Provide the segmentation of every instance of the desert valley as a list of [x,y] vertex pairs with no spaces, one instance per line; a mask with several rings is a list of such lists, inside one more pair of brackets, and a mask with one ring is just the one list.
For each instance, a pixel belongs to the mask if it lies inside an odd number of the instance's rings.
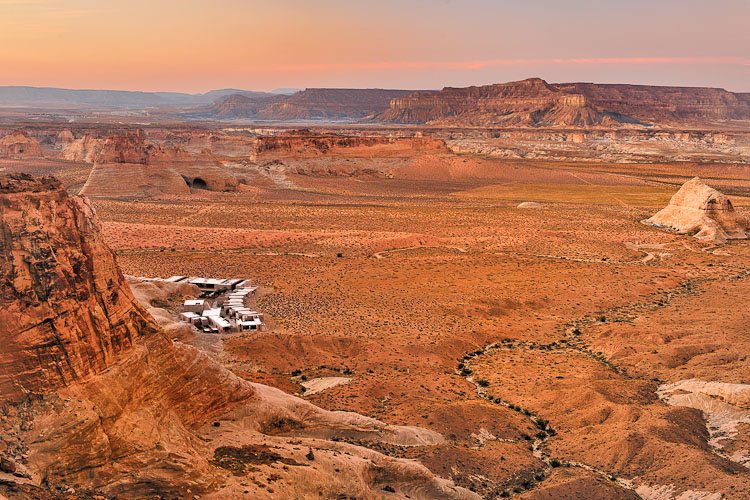
[[[19,102],[0,113],[0,287],[0,499],[254,498],[303,499],[552,499],[741,500],[750,496],[750,311],[750,96],[718,89],[550,83],[530,79],[506,84],[421,92],[314,89],[283,95],[228,94],[207,102],[60,105],[50,101],[42,114]],[[237,278],[240,295],[204,288],[226,278]],[[226,321],[186,306],[214,302]],[[239,314],[260,319],[243,330]]]

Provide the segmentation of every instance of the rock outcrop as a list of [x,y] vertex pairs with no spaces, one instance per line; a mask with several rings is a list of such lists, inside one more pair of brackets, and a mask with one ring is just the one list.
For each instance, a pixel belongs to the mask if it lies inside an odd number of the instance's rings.
[[[14,174],[0,177],[0,298],[0,396],[4,416],[0,427],[1,497],[17,482],[20,490],[34,493],[37,498],[55,498],[54,492],[75,489],[122,498],[192,498],[196,495],[285,499],[329,497],[379,498],[384,489],[402,496],[419,491],[420,498],[463,499],[479,500],[477,495],[436,476],[417,462],[392,458],[344,441],[376,442],[405,446],[444,444],[442,435],[422,428],[393,426],[354,413],[325,411],[279,390],[246,381],[229,372],[199,350],[168,339],[145,310],[136,302],[111,253],[100,237],[96,217],[85,199],[68,197],[57,180]],[[252,479],[260,466],[273,478],[273,487]]]
[[700,178],[696,177],[682,185],[680,189],[671,199],[669,205],[650,218],[645,221],[657,226],[670,228],[684,234],[691,234],[696,238],[704,241],[723,244],[730,239],[747,239],[750,235],[750,221],[736,212],[730,200],[723,194],[707,185]]
[[0,178],[0,226],[3,237],[0,256],[0,270],[2,282],[2,306],[0,310],[0,399],[17,399],[32,391],[52,389],[85,380],[109,367],[120,354],[130,349],[137,338],[145,332],[155,332],[156,325],[140,306],[134,303],[130,289],[117,267],[114,257],[101,238],[91,207],[85,198],[69,198],[60,184],[53,178],[34,179],[22,173]]
[[717,120],[750,120],[750,94],[731,93],[722,89],[576,83],[550,84],[539,78],[531,78],[523,81],[467,88],[445,88],[440,91],[420,91],[393,99],[388,110],[374,116],[373,121],[388,123],[428,124],[446,126],[603,127],[650,123],[667,124],[686,124],[705,123]]
[[296,158],[320,157],[324,155],[339,156],[343,155],[384,156],[394,156],[424,153],[451,153],[442,139],[435,139],[428,137],[397,137],[375,136],[359,136],[313,133],[306,130],[299,130],[283,134],[259,137],[253,148],[251,158],[255,159],[277,155],[290,156]]
[[55,137],[54,142],[55,147],[62,148],[66,147],[66,146],[75,141],[75,137],[72,132],[68,129],[64,129],[57,133]]
[[282,134],[259,137],[254,145],[251,158],[261,170],[278,169],[279,173],[318,176],[391,176],[393,171],[425,155],[452,155],[444,140],[427,137],[407,137],[361,136],[315,133],[305,130],[297,130]]
[[392,99],[409,92],[401,90],[366,89],[307,89],[291,95],[278,95],[270,97],[254,97],[237,94],[224,97],[216,102],[206,113],[210,117],[222,119],[231,119],[236,118],[275,121],[340,120],[355,120],[379,113],[387,109]]
[[142,133],[139,131],[131,134],[109,137],[101,146],[101,150],[95,155],[94,166],[86,183],[81,190],[81,194],[93,197],[131,198],[152,196],[162,194],[190,194],[193,189],[203,189],[215,191],[234,191],[239,183],[236,178],[222,169],[220,162],[208,153],[194,155],[180,148],[174,147],[167,147],[147,141]]
[[75,139],[67,144],[58,157],[65,160],[89,163],[93,163],[100,152],[104,143],[104,139],[98,139],[91,135],[87,134],[78,139]]
[[16,132],[0,138],[0,158],[27,158],[42,157],[42,152],[39,142],[35,139],[31,138],[20,132]]

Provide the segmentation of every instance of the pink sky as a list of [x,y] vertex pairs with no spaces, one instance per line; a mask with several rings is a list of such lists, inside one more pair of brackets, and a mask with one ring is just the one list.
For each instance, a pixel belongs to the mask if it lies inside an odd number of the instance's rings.
[[551,81],[585,81],[725,87],[729,90],[750,92],[750,2],[735,0],[627,0],[408,0],[319,0],[315,2],[304,0],[133,0],[129,1],[59,0],[0,0],[0,85],[19,85],[201,92],[224,87],[265,90],[281,87],[346,87],[435,88],[486,84],[538,76]]

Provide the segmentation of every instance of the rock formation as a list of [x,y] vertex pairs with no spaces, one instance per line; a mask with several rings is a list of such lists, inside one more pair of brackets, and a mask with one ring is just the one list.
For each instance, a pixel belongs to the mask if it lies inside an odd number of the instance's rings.
[[653,123],[666,124],[705,123],[717,120],[750,120],[750,94],[731,93],[722,89],[644,86],[640,85],[611,85],[587,83],[550,84],[538,78],[531,78],[523,81],[467,88],[445,88],[440,91],[420,91],[393,99],[388,110],[373,117],[375,121],[391,123],[431,124],[445,126],[496,126],[561,127],[620,126],[624,124]]
[[54,144],[57,147],[63,148],[75,141],[75,137],[72,132],[68,129],[64,129],[57,133],[55,137]]
[[216,191],[231,191],[237,188],[238,183],[236,178],[222,170],[220,162],[208,153],[195,155],[176,147],[167,147],[147,141],[140,131],[139,132],[110,137],[101,145],[101,149],[95,156],[94,167],[80,194],[96,197],[141,197],[162,194],[189,194],[192,189],[204,189]]
[[670,228],[684,234],[691,234],[698,239],[709,242],[722,244],[731,239],[745,239],[750,237],[750,221],[736,212],[729,199],[723,194],[707,185],[700,178],[696,177],[685,183],[671,199],[669,205],[646,221],[657,226]]
[[69,142],[62,152],[60,153],[59,158],[70,161],[93,163],[98,154],[101,152],[104,140],[95,138],[94,136],[87,134],[82,137]]
[[297,130],[282,134],[259,137],[254,145],[251,158],[261,169],[277,168],[287,174],[292,173],[317,176],[390,176],[393,171],[425,155],[452,155],[445,142],[441,139],[425,137],[352,136],[327,133],[315,133],[305,130]]
[[[83,198],[69,198],[54,178],[35,179],[23,174],[0,178],[0,204],[3,241],[0,268],[3,284],[0,318],[3,334],[0,338],[0,398],[18,399],[31,391],[51,389],[87,379],[108,367],[120,352],[127,351],[142,333],[154,331],[155,325],[142,308],[133,303],[131,291],[119,271],[112,255],[103,242],[88,202]],[[106,339],[97,334],[107,330]]]
[[404,155],[422,153],[451,153],[442,139],[435,139],[428,137],[402,137],[398,138],[381,136],[356,136],[313,133],[306,130],[300,130],[283,134],[259,137],[253,148],[252,158],[268,157],[277,154],[298,158],[315,157],[326,155],[356,155],[361,154],[368,156],[373,154],[382,155]]
[[25,158],[42,157],[41,147],[38,141],[20,132],[16,132],[0,138],[0,158]]
[[322,120],[354,120],[379,113],[387,109],[391,100],[409,92],[400,90],[364,89],[309,89],[290,95],[278,95],[271,97],[255,97],[240,95],[230,95],[217,101],[206,114],[214,118],[225,119],[238,118],[277,121]]
[[526,201],[528,202],[522,202],[517,205],[517,208],[528,209],[540,209],[544,207],[539,203],[537,202],[532,202]]
[[[136,302],[111,253],[100,237],[96,217],[85,199],[68,197],[57,180],[14,174],[0,177],[0,298],[0,397],[4,416],[0,426],[1,496],[16,486],[35,498],[56,498],[55,492],[74,488],[126,498],[162,497],[187,498],[210,493],[211,498],[236,498],[244,494],[254,498],[379,498],[384,489],[403,495],[418,492],[419,498],[476,499],[480,497],[436,476],[416,462],[392,458],[344,441],[377,442],[408,446],[432,445],[445,442],[440,434],[421,428],[392,426],[354,413],[325,411],[276,389],[242,380],[196,349],[168,339],[145,310]],[[254,480],[253,472],[262,466],[273,479],[268,485]]]

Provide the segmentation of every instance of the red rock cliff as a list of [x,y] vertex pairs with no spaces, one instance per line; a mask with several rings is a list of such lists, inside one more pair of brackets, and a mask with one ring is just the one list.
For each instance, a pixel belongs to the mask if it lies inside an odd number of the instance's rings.
[[29,392],[43,391],[82,381],[104,370],[131,348],[136,338],[156,331],[154,322],[134,300],[130,290],[116,264],[114,255],[102,241],[92,209],[85,198],[70,198],[55,178],[36,179],[23,174],[0,175],[0,400],[19,398]]
[[538,78],[531,78],[523,81],[467,88],[445,88],[441,91],[416,92],[391,100],[390,108],[374,117],[375,121],[395,123],[426,123],[449,126],[603,126],[641,122],[674,124],[685,123],[704,123],[708,121],[731,119],[750,120],[750,94],[735,94],[722,89],[576,83],[550,84]]

